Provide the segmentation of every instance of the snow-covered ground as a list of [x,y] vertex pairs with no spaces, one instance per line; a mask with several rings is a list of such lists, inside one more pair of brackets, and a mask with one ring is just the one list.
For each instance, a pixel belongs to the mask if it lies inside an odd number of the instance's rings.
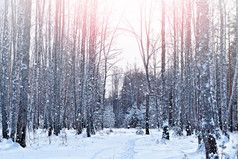
[[[90,138],[86,138],[85,135],[75,135],[75,131],[69,130],[57,137],[55,136],[47,137],[47,133],[42,130],[37,131],[35,134],[28,134],[27,144],[29,145],[24,149],[17,144],[10,141],[12,140],[2,140],[0,143],[0,158],[3,159],[186,159],[198,159],[205,158],[203,152],[198,152],[197,136],[192,136],[188,137],[184,136],[180,137],[171,135],[171,141],[165,141],[161,140],[161,131],[155,130],[151,130],[151,135],[148,136],[144,135],[136,135],[136,130],[134,129],[126,130],[128,129],[113,129],[113,133],[107,134],[108,130],[99,132]],[[238,145],[238,133],[233,133],[231,136],[231,141],[225,144],[224,152],[230,155],[231,159],[237,159],[236,153]],[[221,157],[222,150],[219,146],[219,152]],[[218,143],[219,145],[223,142],[219,139]]]

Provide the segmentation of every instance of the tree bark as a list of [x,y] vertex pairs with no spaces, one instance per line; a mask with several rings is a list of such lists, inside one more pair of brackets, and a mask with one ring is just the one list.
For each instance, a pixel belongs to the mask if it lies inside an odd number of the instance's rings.
[[31,0],[28,0],[22,3],[25,8],[24,13],[24,17],[23,36],[22,55],[21,76],[21,80],[20,99],[19,110],[17,126],[17,141],[22,147],[26,147],[26,132],[27,118],[28,102],[28,98],[29,74],[29,62],[30,44],[30,40],[31,20]]
[[4,18],[3,37],[2,56],[1,67],[2,65],[1,72],[1,102],[2,120],[2,132],[3,138],[9,139],[7,138],[9,137],[8,132],[9,132],[8,127],[7,107],[8,93],[7,83],[8,73],[8,62],[10,51],[9,46],[9,34],[8,15],[8,10],[9,2],[10,1],[6,0],[4,2]]

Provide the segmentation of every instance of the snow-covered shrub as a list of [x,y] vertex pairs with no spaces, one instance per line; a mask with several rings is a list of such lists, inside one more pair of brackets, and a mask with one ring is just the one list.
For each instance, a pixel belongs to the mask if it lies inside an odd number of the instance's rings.
[[168,129],[169,131],[169,127],[168,126],[164,126],[163,130],[162,139],[163,139],[169,140],[170,138],[169,133]]
[[198,148],[196,152],[201,153],[205,152],[205,147],[204,142],[201,142],[198,146]]
[[115,113],[114,115],[112,106],[107,106],[104,112],[104,127],[109,128],[110,128],[114,127],[115,123]]
[[182,136],[183,135],[183,131],[180,127],[176,126],[174,127],[173,127],[172,131],[173,129],[173,136]]
[[164,120],[163,127],[162,139],[164,139],[169,140],[170,136],[169,138],[169,131],[168,120],[166,120],[165,122]]
[[[34,130],[33,133],[33,138],[32,142],[34,143],[32,143],[35,147],[35,149],[39,149],[39,141],[40,143],[39,133],[38,135],[36,130]],[[30,144],[31,146],[31,143]]]
[[114,132],[113,131],[112,129],[108,130],[106,132],[107,136],[108,135]]
[[111,131],[107,130],[106,133],[108,135],[111,133],[109,132]]
[[65,130],[65,128],[61,130],[60,133],[61,141],[63,146],[67,146],[67,134]]
[[191,126],[189,123],[186,127],[186,130],[187,136],[191,136],[192,135],[192,131]]
[[136,104],[134,104],[130,110],[129,110],[127,115],[126,115],[124,124],[130,127],[131,128],[136,128],[139,124],[140,126],[143,121],[144,121],[144,117],[142,111],[139,109],[138,109]]
[[139,135],[143,135],[144,133],[144,132],[141,127],[139,128],[137,128],[136,134]]
[[228,132],[229,131],[224,131],[223,133],[225,136],[225,138],[224,138],[226,142],[229,142],[230,138],[230,136]]
[[49,142],[50,145],[52,143],[51,136],[48,136]]
[[94,119],[94,125],[95,131],[97,131],[101,130],[102,126],[102,110],[100,110],[100,106],[101,107],[99,102],[98,101],[95,107],[95,109],[93,113]]
[[205,147],[206,153],[206,158],[216,159],[220,158],[218,156],[218,150],[216,140],[214,136],[208,132],[207,132],[205,133],[204,134],[203,139]]
[[221,133],[219,128],[216,128],[215,130],[215,134],[217,139],[221,139]]
[[224,150],[226,149],[225,142],[224,140],[222,143],[222,144],[219,145],[219,147],[220,147],[222,151],[221,152],[221,157],[222,159],[224,155],[225,156]]

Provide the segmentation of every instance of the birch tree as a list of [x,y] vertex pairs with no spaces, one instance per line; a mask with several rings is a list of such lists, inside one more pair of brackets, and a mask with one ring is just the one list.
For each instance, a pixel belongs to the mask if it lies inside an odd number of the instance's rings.
[[205,0],[197,0],[197,9],[199,10],[200,14],[199,22],[200,24],[199,29],[200,37],[199,35],[199,40],[200,46],[199,51],[201,58],[200,64],[201,74],[200,76],[201,80],[201,92],[203,120],[202,127],[203,139],[206,151],[206,159],[210,159],[213,155],[213,157],[218,155],[216,145],[212,145],[210,144],[211,140],[216,140],[212,136],[214,128],[214,122],[212,116],[212,105],[210,100],[211,98],[210,87],[210,81],[209,68],[211,60],[211,53],[209,47],[209,40],[210,36],[209,32],[210,30],[209,9],[209,4],[210,3]]
[[90,19],[90,26],[89,45],[89,59],[87,71],[88,71],[87,84],[87,97],[88,97],[86,105],[87,119],[86,118],[87,122],[86,125],[87,137],[90,137],[92,133],[94,134],[93,116],[94,98],[93,93],[95,86],[95,69],[96,51],[96,13],[98,0],[92,0],[91,2]]
[[23,22],[24,20],[23,33],[22,53],[21,76],[21,80],[20,97],[20,101],[18,118],[17,127],[17,140],[16,140],[22,147],[26,147],[26,139],[27,119],[28,101],[29,73],[29,62],[30,44],[30,40],[31,20],[31,4],[32,6],[31,0],[26,0],[28,1],[23,1],[22,3],[24,7],[24,15]]
[[[227,118],[230,117],[229,119],[229,123],[230,123],[232,119],[233,120],[231,117],[231,112],[232,114],[231,110],[232,106],[233,105],[237,104],[237,99],[236,99],[238,87],[237,79],[238,73],[238,44],[236,41],[235,45],[236,61],[235,68],[233,69],[235,69],[232,85],[232,91],[231,96],[229,102],[228,111],[227,109],[226,116]],[[238,38],[238,0],[236,0],[236,14],[235,19],[236,17],[235,30],[235,39],[237,42]]]
[[192,107],[192,70],[191,72],[192,67],[191,62],[192,64],[192,47],[191,28],[192,10],[191,6],[192,8],[191,0],[188,0],[186,4],[187,4],[187,14],[185,29],[185,84],[186,82],[185,89],[186,89],[185,94],[185,116],[186,120],[185,123],[187,128],[190,129],[191,127],[191,123],[192,115],[191,117]]
[[9,64],[8,66],[10,53],[9,36],[9,27],[8,16],[9,2],[10,1],[6,0],[4,2],[4,17],[3,36],[2,48],[1,69],[1,102],[2,120],[2,132],[3,138],[9,139],[8,138],[8,125],[7,108],[8,106],[7,102],[8,98],[8,94],[7,81],[9,77],[8,76],[8,70]]
[[[11,93],[11,109],[12,113],[11,120],[11,134],[10,136],[14,142],[15,140],[16,131],[17,119],[17,110],[19,102],[19,96],[20,88],[19,90],[20,76],[21,54],[21,52],[22,54],[20,45],[22,33],[20,27],[21,25],[22,27],[22,7],[19,7],[19,9],[17,12],[16,8],[17,4],[13,0],[11,1],[12,15],[12,30],[13,54],[13,59],[12,63],[13,63],[11,76],[12,74],[11,86],[12,84]],[[18,27],[16,27],[16,24],[18,24]],[[16,20],[17,18],[18,20],[18,21]]]
[[223,130],[225,134],[228,128],[227,126],[228,120],[228,119],[226,115],[227,103],[227,79],[226,58],[225,41],[225,37],[224,39],[225,34],[224,19],[224,14],[223,1],[221,0],[219,0],[220,14],[220,21],[221,19],[220,26],[220,58],[221,67],[220,80],[221,84],[220,82],[221,107],[223,113],[225,113],[220,117],[224,118],[221,120],[224,121],[223,124]]

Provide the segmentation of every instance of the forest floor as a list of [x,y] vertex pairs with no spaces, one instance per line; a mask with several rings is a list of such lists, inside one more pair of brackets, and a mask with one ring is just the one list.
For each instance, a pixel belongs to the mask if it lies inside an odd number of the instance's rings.
[[[171,140],[167,141],[161,140],[162,131],[155,130],[151,130],[149,136],[143,135],[136,135],[136,129],[113,129],[112,134],[107,130],[101,131],[89,138],[85,137],[85,133],[82,135],[75,135],[75,131],[71,130],[64,131],[58,136],[47,137],[47,133],[43,130],[39,130],[34,133],[28,133],[27,138],[27,146],[25,149],[21,148],[18,144],[14,143],[10,140],[2,140],[0,143],[0,158],[3,159],[200,159],[204,158],[204,152],[198,152],[197,136],[174,136],[172,131],[170,134]],[[229,154],[230,159],[237,159],[236,152],[238,148],[238,132],[236,132],[231,134],[231,138],[230,142],[225,143],[226,149],[219,148],[219,155],[225,159],[225,155],[221,153]],[[218,147],[224,140],[224,139],[218,140]]]

